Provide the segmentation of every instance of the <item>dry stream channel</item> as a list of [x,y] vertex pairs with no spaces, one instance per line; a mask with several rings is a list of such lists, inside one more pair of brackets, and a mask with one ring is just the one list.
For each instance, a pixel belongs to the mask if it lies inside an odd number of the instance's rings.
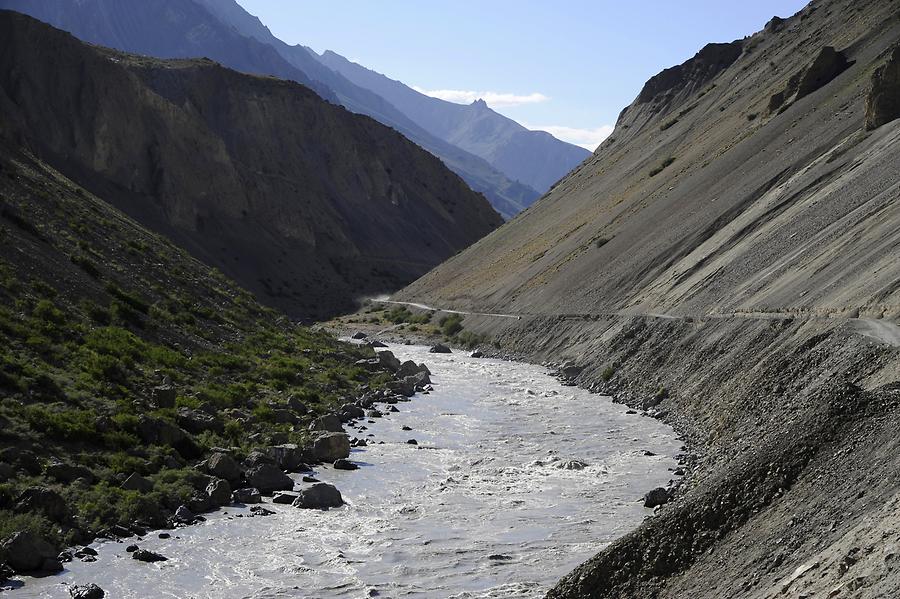
[[426,597],[430,598],[541,597],[555,581],[617,537],[636,527],[649,512],[640,501],[646,490],[668,483],[681,444],[674,431],[656,420],[626,413],[626,407],[578,388],[563,386],[540,366],[453,354],[431,354],[422,346],[390,346],[397,357],[426,363],[433,373],[434,391],[397,405],[401,412],[363,423],[367,430],[348,429],[351,436],[367,437],[371,445],[354,450],[350,458],[362,467],[355,471],[337,471],[328,466],[318,468],[315,476],[340,488],[347,505],[328,511],[302,510],[286,505],[265,504],[275,515],[237,518],[246,508],[229,508],[209,515],[205,523],[173,531],[165,541],[153,533],[137,543],[170,559],[150,565],[132,560],[124,548],[134,540],[94,544],[99,553],[96,563],[71,562],[63,574],[33,581],[7,594],[11,597],[68,597],[67,585],[96,583],[114,598]]

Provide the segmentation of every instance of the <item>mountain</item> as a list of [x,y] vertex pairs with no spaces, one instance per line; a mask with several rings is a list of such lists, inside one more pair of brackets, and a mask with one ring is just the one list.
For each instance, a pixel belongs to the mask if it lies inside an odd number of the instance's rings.
[[[396,129],[440,158],[475,190],[485,194],[494,207],[506,218],[510,218],[531,204],[549,185],[541,189],[493,164],[491,157],[480,154],[450,140],[418,122],[377,90],[336,69],[310,49],[301,45],[290,45],[277,38],[258,18],[251,15],[234,0],[195,0],[223,23],[227,23],[241,34],[273,48],[284,58],[311,78],[332,90],[341,104],[352,111],[370,116]],[[533,165],[537,172],[559,170],[554,163],[555,156],[544,157],[546,164]],[[502,119],[525,132],[524,128],[497,114]],[[574,152],[584,158],[587,154],[576,147]],[[568,171],[577,163],[570,159]],[[554,182],[565,172],[557,172]]]
[[[900,170],[900,2],[879,0],[815,1],[791,18],[773,18],[761,32],[740,41],[706,45],[696,56],[651,78],[621,115],[614,132],[588,160],[527,211],[397,294],[394,299],[479,313],[465,316],[463,325],[472,336],[485,335],[504,352],[567,366],[570,380],[674,424],[687,441],[681,477],[660,495],[673,498],[634,532],[618,540],[559,583],[549,598],[626,598],[828,596],[890,597],[899,594],[900,578],[883,557],[898,540],[895,473],[899,467],[900,386],[900,207],[897,174]],[[520,319],[488,317],[500,312]]]
[[352,308],[357,298],[398,288],[486,234],[503,221],[489,204],[435,158],[396,132],[367,117],[356,115],[325,101],[309,89],[292,81],[242,74],[205,59],[167,61],[86,45],[70,35],[18,13],[3,11],[0,41],[0,103],[3,115],[2,130],[47,163],[150,228],[163,233],[201,259],[230,276],[266,302],[296,317],[313,318]]
[[329,50],[318,57],[321,62],[359,86],[373,91],[388,101],[425,130],[450,143],[486,160],[494,167],[512,179],[523,183],[543,193],[587,158],[591,153],[580,147],[560,141],[548,133],[540,131],[531,131],[514,121],[491,110],[482,99],[467,105],[462,105],[427,96],[401,83],[350,61]]

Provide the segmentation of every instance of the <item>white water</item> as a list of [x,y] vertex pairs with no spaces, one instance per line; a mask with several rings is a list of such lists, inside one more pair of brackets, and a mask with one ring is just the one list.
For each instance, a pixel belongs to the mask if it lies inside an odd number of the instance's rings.
[[[206,523],[172,532],[173,539],[159,540],[154,533],[137,544],[170,558],[161,564],[136,563],[125,551],[126,543],[99,543],[97,563],[72,562],[61,575],[29,582],[8,594],[13,597],[69,597],[66,585],[96,583],[112,598],[275,598],[379,597],[410,598],[540,597],[565,573],[638,524],[648,512],[639,501],[645,491],[667,483],[680,444],[672,430],[655,420],[625,413],[626,408],[575,387],[563,387],[538,366],[462,356],[429,354],[424,347],[390,347],[398,357],[429,364],[436,391],[397,405],[401,412],[374,421],[365,432],[350,431],[351,435],[374,434],[383,443],[353,451],[351,458],[363,467],[353,473],[320,467],[317,477],[337,485],[349,505],[325,512],[266,504],[278,514],[266,517],[233,518],[247,510],[231,508],[211,515]],[[574,458],[589,464],[582,470],[563,470],[557,464]],[[420,443],[418,447],[404,443],[412,437]],[[658,454],[644,457],[644,449]]]

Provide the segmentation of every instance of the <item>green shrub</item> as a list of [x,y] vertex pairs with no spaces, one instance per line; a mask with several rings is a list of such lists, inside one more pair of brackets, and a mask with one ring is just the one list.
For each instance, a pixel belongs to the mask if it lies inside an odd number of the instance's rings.
[[98,415],[92,410],[76,409],[69,409],[55,410],[45,405],[33,405],[25,408],[25,418],[31,428],[54,438],[74,442],[88,442],[95,441],[98,435],[95,423]]
[[649,173],[650,177],[653,177],[662,172],[666,168],[672,164],[675,160],[675,158],[670,156],[665,159],[659,166],[652,169]]
[[70,259],[72,263],[78,266],[86,273],[94,279],[99,279],[101,275],[99,268],[90,259],[83,255],[73,255]]
[[439,322],[440,327],[443,334],[448,337],[452,337],[464,329],[462,323],[463,317],[459,314],[449,314],[449,315],[441,318]]
[[605,383],[612,379],[616,371],[616,370],[611,364],[603,370],[601,374],[601,378]]

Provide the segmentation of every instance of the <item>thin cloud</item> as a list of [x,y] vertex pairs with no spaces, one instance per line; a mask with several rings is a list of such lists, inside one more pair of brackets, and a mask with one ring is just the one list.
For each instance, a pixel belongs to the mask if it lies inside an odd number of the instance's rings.
[[469,104],[479,99],[483,99],[487,104],[493,107],[508,107],[526,104],[535,104],[549,101],[550,97],[540,93],[534,93],[522,95],[489,91],[451,90],[426,90],[416,86],[412,87],[417,91],[426,95],[454,103]]
[[610,125],[605,125],[595,128],[578,128],[563,126],[543,126],[523,125],[530,130],[544,131],[549,133],[558,139],[583,147],[588,150],[593,152],[613,131],[614,127]]

